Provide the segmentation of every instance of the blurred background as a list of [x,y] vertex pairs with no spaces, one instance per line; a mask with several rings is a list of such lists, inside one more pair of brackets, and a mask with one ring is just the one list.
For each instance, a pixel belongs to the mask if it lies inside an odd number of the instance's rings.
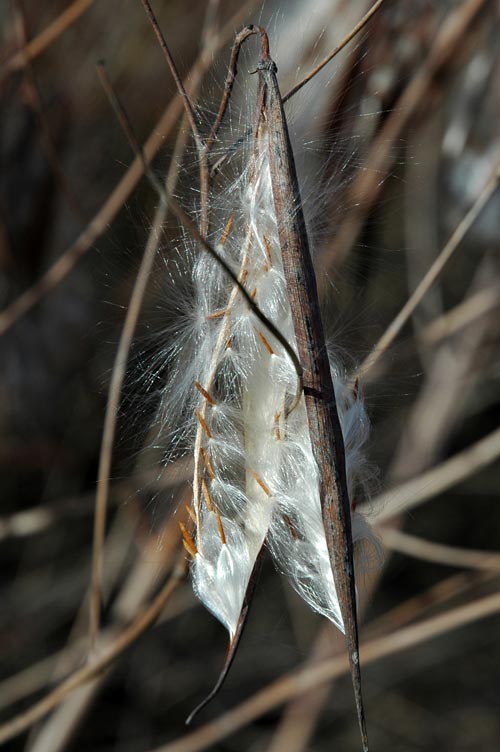
[[[359,500],[384,549],[384,558],[367,556],[360,582],[363,641],[392,636],[393,650],[364,666],[364,692],[372,750],[498,751],[500,744],[500,619],[475,607],[460,627],[464,604],[480,603],[498,591],[500,573],[499,420],[500,195],[483,192],[499,163],[500,7],[495,0],[387,0],[357,38],[286,105],[317,259],[319,285],[332,344],[351,373],[358,367],[373,429],[366,455],[376,468],[371,499]],[[183,129],[173,83],[139,0],[44,0],[2,0],[0,13],[0,700],[2,723],[25,711],[86,662],[94,500],[107,393],[120,334],[158,202],[132,155],[96,74],[101,59],[158,176],[166,175]],[[169,452],[154,425],[166,374],[161,358],[172,310],[161,281],[169,251],[180,231],[175,221],[167,217],[128,361],[119,410],[110,482],[101,636],[92,659],[106,651],[155,596],[172,571],[180,551],[179,517],[189,496],[189,467],[164,465]],[[213,686],[225,655],[226,633],[195,600],[188,581],[178,586],[153,628],[140,635],[106,673],[63,697],[53,712],[5,743],[10,750],[143,752],[186,735],[184,718]],[[247,22],[267,25],[283,91],[287,91],[338,44],[371,6],[362,0],[318,0],[257,3],[157,0],[153,6],[182,76],[195,87],[203,131],[207,133],[220,97],[233,33]],[[344,650],[343,639],[300,601],[266,560],[244,638],[225,687],[197,722],[207,723],[305,662],[321,664]],[[188,749],[295,751],[361,749],[350,680],[344,675],[284,703],[273,703],[215,741],[201,733]],[[376,362],[365,360],[480,196],[487,200],[435,282]],[[189,209],[197,201],[195,155],[189,138],[176,192]],[[243,57],[233,110],[253,106],[255,47]],[[404,629],[446,615],[435,635],[403,650]]]

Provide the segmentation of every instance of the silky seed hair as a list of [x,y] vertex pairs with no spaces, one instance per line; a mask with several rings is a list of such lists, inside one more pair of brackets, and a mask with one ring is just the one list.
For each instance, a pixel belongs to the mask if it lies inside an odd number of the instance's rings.
[[[160,415],[177,455],[192,454],[194,463],[191,529],[182,528],[181,533],[191,564],[192,583],[198,597],[234,637],[251,574],[264,541],[279,570],[288,577],[293,587],[313,609],[330,619],[339,629],[343,628],[322,521],[318,487],[318,470],[312,453],[304,399],[289,413],[297,388],[297,372],[283,347],[252,313],[237,287],[214,259],[185,233],[176,251],[183,261],[175,264],[175,288],[170,291],[181,314],[170,330],[171,340],[167,354],[170,374],[163,394]],[[268,130],[262,123],[224,176],[215,180],[209,196],[211,243],[233,270],[258,307],[275,325],[295,350],[296,346],[281,259],[268,156]],[[330,361],[346,448],[347,479],[351,495],[364,484],[365,465],[362,452],[369,426],[359,386],[350,384],[339,362]],[[370,534],[356,511],[353,515],[353,536],[355,541]]]

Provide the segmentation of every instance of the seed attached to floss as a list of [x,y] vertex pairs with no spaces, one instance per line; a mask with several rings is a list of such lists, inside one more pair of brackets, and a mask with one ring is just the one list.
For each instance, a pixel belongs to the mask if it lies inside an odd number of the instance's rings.
[[253,470],[249,469],[250,472],[253,477],[257,483],[268,497],[272,496],[271,492],[260,476]]
[[284,513],[283,518],[287,525],[289,530],[292,537],[295,541],[298,540],[299,537],[295,528],[289,516],[285,514]]
[[191,506],[189,505],[185,505],[185,508],[189,516],[194,524],[196,525],[196,518],[193,510]]
[[220,514],[218,508],[215,506],[213,507],[216,516],[218,529],[222,544],[226,546],[226,538]]
[[216,311],[207,315],[206,318],[209,319],[216,319],[224,317],[227,313],[227,310],[223,309],[225,310]]
[[182,535],[182,539],[184,547],[189,554],[194,558],[196,557],[198,553],[197,548],[193,539],[189,532],[188,532],[184,523],[180,522],[179,525]]
[[281,440],[281,436],[280,423],[281,414],[280,412],[276,412],[274,416],[274,429],[276,438],[279,442]]
[[231,214],[226,225],[220,240],[220,246],[224,246],[230,233],[233,223],[234,218],[233,214]]
[[212,480],[216,478],[208,453],[205,447],[201,447],[200,450],[206,470],[208,475]]
[[195,413],[200,424],[202,428],[208,439],[212,439],[212,434],[205,419],[201,413],[198,409],[197,410],[196,408]]
[[211,406],[215,406],[216,404],[215,400],[213,398],[209,393],[207,390],[205,390],[199,382],[195,380],[194,384],[196,388],[202,395]]
[[272,354],[273,356],[274,352],[273,349],[264,335],[260,330],[257,330],[257,333],[260,339],[271,356]]
[[263,243],[269,267],[272,267],[272,256],[270,243],[266,235],[263,235]]
[[214,510],[214,506],[211,498],[207,484],[205,479],[203,478],[201,483],[202,491],[208,510],[211,512]]

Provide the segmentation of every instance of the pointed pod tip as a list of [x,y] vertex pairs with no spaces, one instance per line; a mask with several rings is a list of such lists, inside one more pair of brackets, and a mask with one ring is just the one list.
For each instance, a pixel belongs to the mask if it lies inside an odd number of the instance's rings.
[[[242,630],[242,627],[239,633],[231,637],[228,647],[224,664],[218,679],[213,689],[194,709],[185,720],[185,725],[189,726],[197,714],[217,695],[223,684],[233,660]],[[244,616],[239,618],[244,620],[246,617],[246,611]]]
[[222,686],[234,659],[247,619],[250,606],[258,575],[261,566],[264,550],[263,544],[256,558],[248,583],[247,588],[237,624],[234,630],[231,634],[223,666],[217,681],[213,689],[201,703],[197,705],[187,718],[184,724],[189,726],[195,717],[218,693]]
[[185,720],[185,724],[186,726],[190,726],[193,720],[200,710],[206,705],[210,698],[208,698],[210,697],[206,698],[197,706],[194,709],[188,716]]

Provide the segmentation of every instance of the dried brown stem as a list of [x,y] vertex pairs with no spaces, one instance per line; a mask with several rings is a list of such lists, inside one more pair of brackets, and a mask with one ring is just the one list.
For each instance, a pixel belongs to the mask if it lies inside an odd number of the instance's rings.
[[94,523],[94,536],[92,566],[89,637],[91,650],[95,644],[100,624],[103,549],[104,544],[113,448],[119,403],[130,349],[147,285],[154,262],[161,234],[161,229],[166,216],[167,204],[161,199],[155,216],[152,230],[148,239],[136,279],[122,330],[113,368],[109,389],[99,459],[96,504]]
[[496,162],[492,175],[478,196],[473,205],[460,222],[446,244],[433,263],[406,303],[385,331],[370,353],[360,366],[356,373],[356,378],[364,378],[367,372],[372,368],[391,345],[420,302],[437,279],[450,259],[497,189],[500,178],[500,162]]
[[476,570],[468,570],[444,579],[422,592],[398,604],[377,618],[366,625],[366,637],[371,639],[377,636],[381,636],[408,624],[417,618],[421,618],[426,612],[439,606],[443,606],[452,599],[469,592],[477,593],[480,586],[490,583],[498,578],[498,573],[494,571]]
[[200,201],[201,205],[200,226],[201,234],[206,237],[209,229],[208,204],[209,179],[208,158],[208,150],[201,137],[197,123],[194,109],[189,96],[185,88],[170,50],[150,4],[149,0],[141,0],[145,10],[162,50],[175,83],[178,92],[182,100],[185,112],[195,143],[198,155],[200,183]]
[[385,492],[373,501],[377,511],[374,516],[377,522],[381,522],[412,508],[432,498],[469,477],[498,458],[500,454],[500,429],[497,429],[470,447],[430,470],[396,487]]
[[191,100],[177,69],[176,65],[160,27],[150,4],[149,0],[141,0],[152,27],[157,38],[175,83],[178,92],[181,97],[186,116],[188,120],[199,154],[203,151],[203,144],[200,135],[193,106]]
[[379,531],[384,545],[395,551],[420,559],[448,566],[452,566],[490,571],[500,571],[500,553],[488,551],[479,551],[456,547],[426,540],[395,529],[382,527]]
[[42,53],[46,49],[70,26],[93,4],[94,0],[74,0],[69,7],[59,14],[45,29],[5,62],[0,68],[0,83],[12,73],[25,67],[28,59],[32,60]]
[[492,284],[474,293],[462,302],[432,321],[417,333],[418,338],[425,346],[434,346],[442,340],[455,334],[477,320],[491,312],[500,305],[500,284]]
[[[464,329],[474,324],[500,306],[500,286],[494,283],[472,294],[460,303],[430,322],[424,327],[415,333],[415,337],[423,347],[434,347],[446,339],[455,335]],[[392,351],[391,363],[407,357],[414,351],[415,341],[408,340],[403,342]],[[365,372],[364,383],[379,379],[386,369],[386,361],[378,359],[375,365]]]
[[[118,410],[129,353],[147,286],[153,266],[168,208],[169,198],[175,189],[186,139],[185,131],[181,128],[178,135],[174,152],[164,187],[158,188],[159,202],[140,266],[137,275],[124,323],[112,372],[108,395],[99,460],[94,526],[90,605],[89,640],[91,650],[95,644],[100,625],[103,551],[104,546],[112,457]],[[100,79],[120,123],[136,154],[142,162],[144,171],[156,185],[156,179],[148,163],[143,150],[138,141],[126,112],[115,93],[102,64],[98,65]]]
[[282,101],[276,75],[276,66],[269,56],[266,37],[258,70],[264,98],[263,124],[268,130],[271,181],[285,278],[299,357],[303,370],[304,397],[313,455],[319,470],[319,494],[326,540],[345,633],[363,749],[368,752],[368,741],[361,689],[351,519],[351,506],[347,487],[345,463],[345,451],[321,316],[314,268],[311,257],[296,170]]
[[287,93],[282,98],[283,105],[291,98],[306,84],[313,78],[330,62],[337,56],[340,52],[366,25],[380,8],[384,0],[377,0],[358,23],[334,49],[308,74]]

